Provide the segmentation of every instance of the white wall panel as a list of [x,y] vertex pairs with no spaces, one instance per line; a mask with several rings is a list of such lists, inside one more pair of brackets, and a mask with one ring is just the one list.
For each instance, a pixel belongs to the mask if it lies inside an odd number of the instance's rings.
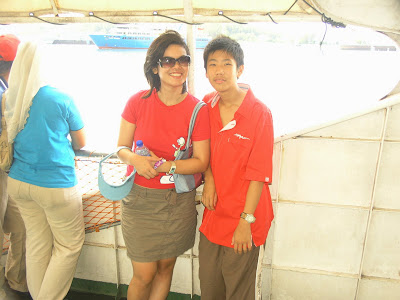
[[271,300],[354,300],[356,289],[357,279],[353,278],[340,277],[316,274],[296,272],[284,270],[273,270],[272,275],[272,295]]
[[271,268],[263,268],[262,273],[262,288],[261,286],[262,298],[264,300],[268,300],[270,299],[271,289]]
[[359,291],[358,296],[358,300],[400,300],[400,282],[391,282],[379,280],[362,279],[360,283]]
[[[197,222],[196,235],[195,244],[193,248],[193,255],[198,256],[198,247],[200,234],[199,229],[200,226],[202,221],[204,209],[204,205],[200,204],[196,206],[196,207],[198,215],[197,218]],[[188,255],[190,252],[190,250],[188,250],[187,253]]]
[[264,253],[263,262],[261,262],[265,265],[271,265],[272,263],[272,258],[274,249],[274,245],[275,225],[275,221],[277,217],[276,212],[277,202],[273,202],[272,204],[274,212],[274,218],[271,224],[271,226],[268,233],[267,239],[265,245],[265,249]]
[[274,242],[273,244],[275,229],[274,231],[275,226],[275,222],[274,220],[271,224],[270,230],[269,230],[267,238],[265,245],[265,248],[263,260],[263,264],[271,265],[272,261],[273,250]]
[[380,140],[385,116],[385,110],[381,109],[362,116],[357,117],[349,120],[346,120],[336,124],[304,134],[303,136],[322,137],[344,138],[351,139],[369,139]]
[[191,294],[192,286],[192,270],[191,263],[192,265],[192,260],[188,258],[178,257],[177,261],[176,262],[172,280],[171,287],[171,291],[179,293],[187,294]]
[[116,269],[115,250],[112,248],[98,247],[94,246],[84,245],[82,249],[82,252],[78,261],[77,269],[74,277],[84,279],[95,281],[112,283],[116,283]]
[[358,274],[360,266],[362,251],[362,247],[367,223],[368,211],[363,210],[292,204],[278,203],[278,217],[276,220],[273,256],[273,265],[278,267],[283,266],[286,268],[291,267],[354,274]]
[[269,186],[271,197],[273,200],[277,199],[278,193],[279,174],[281,154],[280,143],[276,143],[274,144],[273,153],[273,168],[272,185]]
[[119,263],[120,281],[121,284],[129,285],[130,282],[132,278],[133,274],[132,264],[131,261],[127,255],[126,249],[119,249],[118,252]]
[[96,243],[110,245],[114,245],[114,229],[115,228],[111,227],[109,228],[100,230],[99,232],[93,232],[85,234],[85,243]]
[[356,141],[334,140],[304,139],[301,138],[288,140],[284,142],[284,146],[280,180],[280,184],[279,199],[286,200],[305,202],[327,203],[337,205],[364,206],[369,206],[373,186],[379,147],[379,142],[366,142]]
[[400,142],[393,143],[389,142],[385,142],[383,148],[382,156],[378,174],[375,198],[374,206],[379,208],[396,209],[400,209]]
[[118,245],[119,246],[125,247],[125,243],[122,233],[122,227],[123,226],[120,225],[116,226],[117,237]]
[[199,271],[199,262],[198,258],[194,258],[193,261],[193,290],[194,294],[199,295],[201,294],[200,288]]
[[380,277],[385,278],[390,278],[400,280],[400,212],[374,211],[372,216],[365,253],[363,268],[363,275]]
[[400,117],[400,104],[398,104],[394,106],[393,105],[389,113],[389,115],[385,139],[392,140],[400,141],[400,121],[399,123]]

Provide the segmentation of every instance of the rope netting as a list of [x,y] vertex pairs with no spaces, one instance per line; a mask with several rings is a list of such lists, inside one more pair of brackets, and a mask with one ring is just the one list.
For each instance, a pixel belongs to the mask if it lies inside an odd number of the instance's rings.
[[[76,167],[77,175],[82,196],[83,210],[85,229],[85,233],[96,232],[114,226],[119,225],[121,221],[120,201],[111,201],[102,196],[98,187],[98,170],[99,163],[102,157],[98,155],[93,157],[89,156],[76,156]],[[125,177],[126,171],[126,165],[116,158],[112,158],[102,163],[102,171],[104,179],[111,184],[118,184],[122,182]],[[9,235],[5,234],[3,246],[3,253],[7,252],[9,245]],[[201,187],[197,191],[196,201],[199,202],[201,195]]]
[[[101,157],[78,157],[76,161],[77,169],[77,174],[82,195],[84,219],[85,223],[85,229],[86,233],[96,231],[120,224],[120,201],[111,201],[102,196],[98,187],[98,168]],[[119,159],[110,159],[105,162],[102,165],[104,179],[109,183],[114,184],[120,183],[124,178],[126,171],[126,165],[122,163]]]
[[[120,201],[110,201],[101,195],[98,188],[98,168],[101,157],[97,156],[95,157],[78,156],[76,159],[76,165],[77,175],[82,196],[83,210],[85,229],[85,233],[96,232],[120,224]],[[123,180],[126,172],[126,165],[116,158],[111,158],[102,164],[103,166],[103,176],[108,183],[117,184]],[[3,246],[3,253],[7,252],[9,245],[9,235],[5,234]]]

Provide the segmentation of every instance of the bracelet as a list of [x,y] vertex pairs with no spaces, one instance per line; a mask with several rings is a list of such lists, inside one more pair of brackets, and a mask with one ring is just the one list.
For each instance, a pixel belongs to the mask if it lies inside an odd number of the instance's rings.
[[118,152],[123,149],[129,149],[131,151],[133,150],[129,147],[125,146],[121,146],[117,148],[115,153],[118,155]]
[[161,165],[167,161],[163,158],[162,158],[154,164],[154,169],[156,169]]

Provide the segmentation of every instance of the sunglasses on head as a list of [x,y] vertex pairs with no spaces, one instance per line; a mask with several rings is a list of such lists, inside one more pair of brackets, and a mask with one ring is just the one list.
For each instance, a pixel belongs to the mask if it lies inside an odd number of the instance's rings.
[[184,55],[176,59],[171,57],[161,57],[163,58],[159,59],[158,64],[162,67],[167,68],[171,68],[175,66],[176,62],[178,62],[180,66],[181,66],[185,67],[189,65],[191,60],[190,56],[186,55]]

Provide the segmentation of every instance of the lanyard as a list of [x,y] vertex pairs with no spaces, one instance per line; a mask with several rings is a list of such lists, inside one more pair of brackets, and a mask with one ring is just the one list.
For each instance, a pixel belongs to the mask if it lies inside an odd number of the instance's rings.
[[0,78],[0,82],[3,90],[5,91],[7,89],[7,85],[6,84],[3,80],[4,79]]

